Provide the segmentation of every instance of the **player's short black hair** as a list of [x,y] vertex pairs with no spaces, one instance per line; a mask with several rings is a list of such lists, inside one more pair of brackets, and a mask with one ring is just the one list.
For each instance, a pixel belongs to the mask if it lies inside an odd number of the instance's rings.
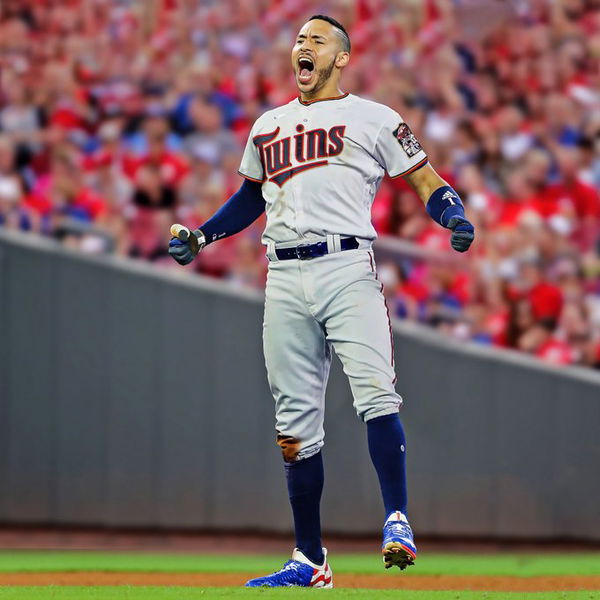
[[341,40],[342,40],[343,49],[346,53],[351,51],[351,44],[349,36],[346,30],[342,24],[335,19],[326,15],[318,14],[310,17],[307,21],[318,20],[322,20],[327,22],[339,30]]

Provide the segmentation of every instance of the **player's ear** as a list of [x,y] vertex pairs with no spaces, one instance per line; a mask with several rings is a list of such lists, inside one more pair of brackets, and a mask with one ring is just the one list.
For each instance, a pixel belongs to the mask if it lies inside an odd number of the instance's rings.
[[335,66],[339,68],[343,68],[344,67],[348,64],[350,56],[348,52],[340,52],[337,56],[335,62]]

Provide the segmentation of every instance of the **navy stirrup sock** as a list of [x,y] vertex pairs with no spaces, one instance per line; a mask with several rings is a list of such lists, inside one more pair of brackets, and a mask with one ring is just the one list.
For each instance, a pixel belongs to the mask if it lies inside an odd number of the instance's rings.
[[406,445],[404,431],[398,414],[392,414],[374,418],[367,422],[368,445],[371,458],[378,475],[385,508],[386,516],[393,512],[399,510],[406,515],[407,499],[405,459],[405,449]]
[[285,464],[288,492],[294,518],[296,545],[310,561],[318,565],[322,564],[324,559],[321,541],[320,514],[320,503],[324,480],[324,472],[321,451],[311,457],[294,462]]

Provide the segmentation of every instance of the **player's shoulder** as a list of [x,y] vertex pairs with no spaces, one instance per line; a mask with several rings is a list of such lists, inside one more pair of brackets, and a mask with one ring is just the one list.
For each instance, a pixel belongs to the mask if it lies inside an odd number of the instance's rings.
[[271,129],[277,124],[277,120],[289,112],[293,102],[273,108],[266,111],[256,119],[253,128],[253,132],[262,131],[270,128]]
[[403,119],[398,112],[386,105],[375,101],[351,94],[348,96],[349,102],[349,106],[354,110],[358,111],[363,117],[380,125],[387,122],[393,123]]

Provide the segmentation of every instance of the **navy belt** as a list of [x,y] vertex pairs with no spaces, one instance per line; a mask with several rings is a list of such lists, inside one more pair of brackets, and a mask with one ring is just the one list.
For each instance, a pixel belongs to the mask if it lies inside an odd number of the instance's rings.
[[[329,254],[328,247],[326,240],[311,244],[301,244],[295,247],[275,249],[275,254],[279,260],[287,260],[294,259],[305,260],[323,256]],[[359,241],[354,237],[340,238],[340,251],[355,249],[359,248]]]

